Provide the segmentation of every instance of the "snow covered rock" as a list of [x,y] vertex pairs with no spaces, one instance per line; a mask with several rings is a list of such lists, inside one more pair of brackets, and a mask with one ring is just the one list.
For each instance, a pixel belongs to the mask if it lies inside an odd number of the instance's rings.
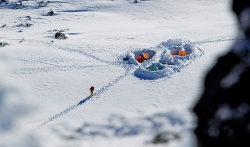
[[9,2],[7,0],[1,0],[1,3]]
[[10,45],[8,43],[4,42],[0,42],[0,47],[5,47],[3,46]]
[[55,36],[56,39],[66,39],[67,37],[65,34],[59,31],[59,32],[56,33]]
[[173,64],[173,57],[168,49],[167,51],[163,51],[161,55],[161,58],[159,62],[163,63],[164,64]]
[[123,57],[124,62],[125,61],[127,61],[128,64],[140,65],[139,64],[138,60],[137,62],[136,60],[133,53],[129,52],[131,53],[127,53],[124,59]]

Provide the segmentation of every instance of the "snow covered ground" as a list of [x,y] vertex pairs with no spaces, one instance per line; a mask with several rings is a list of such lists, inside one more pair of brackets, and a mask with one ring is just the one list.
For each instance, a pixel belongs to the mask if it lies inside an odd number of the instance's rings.
[[[23,1],[23,7],[19,9],[12,9],[16,4],[0,4],[0,42],[6,42],[10,45],[0,48],[0,54],[6,54],[14,63],[15,71],[6,75],[22,87],[29,87],[25,90],[26,104],[33,106],[31,115],[27,115],[19,125],[38,135],[42,146],[154,146],[150,142],[155,134],[160,132],[173,131],[181,134],[180,141],[169,142],[168,146],[192,146],[191,131],[195,120],[189,112],[201,92],[204,74],[214,63],[219,55],[226,52],[237,36],[236,27],[234,17],[230,11],[230,2],[226,0],[141,0],[138,4],[128,0],[58,0],[43,1],[43,7],[38,6],[38,1]],[[138,67],[122,63],[120,58],[128,53],[140,49],[159,49],[159,44],[175,38],[183,40],[188,40],[195,46],[202,50],[203,54],[184,67],[169,76],[152,80],[145,80],[137,77],[133,74]],[[55,33],[62,30],[68,38],[64,40],[59,40],[54,38]],[[96,93],[93,97],[89,97],[89,89],[93,84]],[[51,16],[47,15],[51,10],[55,13]]]

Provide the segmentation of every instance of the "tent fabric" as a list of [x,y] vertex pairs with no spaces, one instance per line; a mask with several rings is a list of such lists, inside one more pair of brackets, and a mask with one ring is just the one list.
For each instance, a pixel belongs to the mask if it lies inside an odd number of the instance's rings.
[[148,53],[142,53],[142,54],[144,58],[144,59],[149,60],[150,57]]
[[140,63],[142,63],[144,60],[145,59],[141,56],[139,56],[135,59]]
[[159,71],[159,68],[155,65],[157,64],[152,64],[151,66],[146,69],[149,71]]
[[174,52],[170,53],[174,56],[175,55],[186,56],[188,54],[184,51],[178,51],[178,53]]
[[138,56],[143,56],[141,57],[145,58],[145,60],[149,60],[150,59],[156,55],[156,51],[147,49],[142,49],[144,50],[138,50],[134,52],[133,51],[135,59],[137,59]]
[[150,59],[150,55],[146,53],[142,53],[141,55],[136,58],[136,60],[140,63],[141,63],[145,60],[149,60]]
[[179,55],[182,56],[186,56],[186,52],[184,51],[179,51]]
[[173,52],[172,55],[180,55],[177,53]]

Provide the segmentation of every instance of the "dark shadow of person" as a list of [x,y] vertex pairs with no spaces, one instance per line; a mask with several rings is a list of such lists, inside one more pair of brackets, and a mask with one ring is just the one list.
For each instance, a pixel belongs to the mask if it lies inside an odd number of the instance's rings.
[[238,19],[240,34],[240,39],[236,41],[229,52],[225,55],[219,58],[215,66],[210,70],[206,76],[204,86],[204,90],[200,98],[194,107],[193,110],[198,119],[197,126],[194,131],[197,138],[199,147],[250,147],[250,0],[233,0],[233,4],[232,8]]

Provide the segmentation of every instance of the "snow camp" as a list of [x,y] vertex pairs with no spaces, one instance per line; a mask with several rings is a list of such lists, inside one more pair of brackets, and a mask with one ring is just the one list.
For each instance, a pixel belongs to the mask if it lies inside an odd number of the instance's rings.
[[[0,138],[0,147],[192,147],[197,142],[193,136],[193,131],[197,124],[196,119],[191,110],[203,91],[206,72],[217,62],[219,57],[227,53],[232,45],[237,39],[238,24],[237,19],[231,11],[233,5],[227,0],[0,0]],[[222,105],[222,109],[217,113],[231,112],[232,108]],[[236,108],[235,112],[246,112],[250,107],[243,104],[244,109]],[[237,78],[232,81],[223,80],[219,82],[229,87]],[[212,128],[211,135],[218,135],[216,128]],[[233,74],[229,74],[228,79],[235,75],[233,70]],[[231,129],[225,129],[231,134]]]
[[155,80],[159,78],[168,77],[177,72],[180,72],[181,69],[188,65],[193,61],[203,55],[203,51],[199,48],[194,45],[189,41],[185,41],[181,39],[169,39],[165,42],[163,42],[155,47],[150,47],[149,49],[137,50],[133,52],[126,53],[125,57],[123,59],[124,63],[131,64],[139,66],[140,67],[134,67],[137,68],[134,73],[134,75],[138,78],[146,80]]

